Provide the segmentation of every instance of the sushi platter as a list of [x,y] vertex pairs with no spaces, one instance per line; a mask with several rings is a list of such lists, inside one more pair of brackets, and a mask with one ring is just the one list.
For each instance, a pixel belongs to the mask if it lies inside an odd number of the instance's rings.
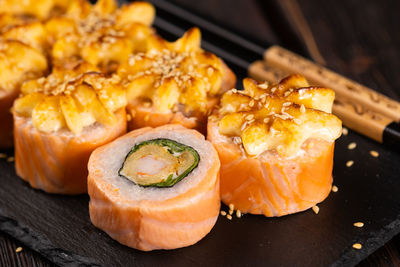
[[[153,27],[163,37],[177,42],[169,42],[154,34],[149,26],[155,17],[153,7],[146,3],[131,4],[120,12],[109,0],[102,0],[103,5],[87,5],[87,10],[93,9],[73,36],[57,34],[58,25],[75,25],[70,16],[51,17],[45,27],[52,37],[52,73],[41,78],[48,70],[46,59],[42,54],[43,43],[24,44],[8,40],[0,48],[0,54],[14,46],[39,63],[23,66],[35,76],[21,85],[21,93],[13,104],[13,115],[15,148],[0,148],[0,231],[7,233],[52,262],[63,266],[354,266],[387,242],[400,231],[400,165],[400,154],[395,147],[385,146],[360,134],[385,143],[360,129],[348,130],[335,115],[334,90],[311,86],[302,75],[291,75],[276,84],[246,78],[250,63],[262,55],[264,49],[243,50],[241,55],[222,49],[230,39],[241,40],[237,36],[198,19],[191,20],[184,11],[182,17],[173,18],[174,10],[180,10],[160,0],[149,1],[162,11],[155,19]],[[85,46],[70,58],[63,58],[76,39]],[[113,48],[104,52],[111,60],[98,51],[104,44]],[[41,19],[48,13],[35,10],[33,15]],[[82,7],[67,8],[59,5],[57,13],[64,8],[78,12]],[[105,34],[109,40],[98,38],[97,34]],[[213,38],[214,29],[222,36]],[[131,48],[130,37],[136,41]],[[111,33],[101,31],[110,27]],[[390,140],[397,143],[395,134]],[[132,14],[139,18],[132,22]],[[3,131],[0,140],[8,134]],[[398,124],[388,119],[392,126]]]

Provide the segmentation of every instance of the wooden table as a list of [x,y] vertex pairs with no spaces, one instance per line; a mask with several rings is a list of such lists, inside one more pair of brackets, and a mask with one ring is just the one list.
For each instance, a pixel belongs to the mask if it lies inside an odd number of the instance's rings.
[[[400,76],[398,72],[400,68],[400,18],[397,13],[400,9],[400,1],[383,0],[379,1],[367,1],[357,0],[341,1],[327,0],[323,1],[297,0],[299,5],[326,66],[389,96],[397,100],[400,100]],[[273,9],[287,5],[292,6],[297,3],[290,0],[276,1],[236,0],[233,5],[232,0],[206,1],[173,0],[227,27],[239,31],[253,39],[268,43],[278,43],[299,53],[307,53],[307,47],[304,42],[304,36],[294,29],[289,27]],[[4,234],[0,233],[0,266],[52,266],[52,264],[32,250],[25,248],[19,253],[15,252],[16,248],[21,245],[15,240]],[[359,266],[400,266],[400,234],[362,262]],[[288,10],[283,10],[286,15]]]

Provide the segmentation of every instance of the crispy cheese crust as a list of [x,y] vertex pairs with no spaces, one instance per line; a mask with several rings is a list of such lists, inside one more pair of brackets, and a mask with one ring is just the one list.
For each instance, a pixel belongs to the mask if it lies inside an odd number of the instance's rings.
[[283,79],[278,85],[270,85],[266,83],[261,83],[248,78],[244,79],[244,92],[234,89],[224,94],[221,100],[221,107],[218,111],[218,115],[213,115],[211,119],[218,122],[219,132],[226,136],[235,138],[235,142],[242,144],[245,151],[248,155],[256,156],[268,150],[275,150],[283,156],[289,156],[295,154],[306,140],[310,138],[319,139],[332,142],[341,135],[341,121],[331,113],[334,97],[333,90],[326,88],[310,86],[304,77],[300,75],[293,75]]
[[126,106],[126,98],[125,91],[120,84],[120,79],[116,75],[109,77],[101,73],[96,72],[97,68],[86,63],[82,63],[69,70],[59,67],[55,67],[51,75],[24,83],[21,89],[22,93],[22,97],[18,98],[14,104],[14,110],[18,116],[31,117],[33,125],[40,131],[48,133],[56,131],[65,128],[76,134],[80,133],[84,127],[89,126],[97,121],[105,125],[112,125],[117,122],[114,112]]
[[102,67],[105,72],[112,72],[116,68],[115,64],[118,64],[125,60],[132,52],[144,51],[146,48],[146,37],[154,32],[149,26],[153,21],[155,12],[154,8],[151,4],[143,2],[137,2],[128,4],[118,9],[117,4],[114,0],[100,0],[94,6],[86,1],[77,1],[70,5],[65,15],[50,19],[45,25],[53,44],[51,53],[52,59],[57,62],[72,58],[80,58],[94,65]]
[[[236,80],[232,73],[221,60],[213,54],[200,49],[201,36],[198,28],[192,28],[175,42],[168,42],[155,35],[149,37],[147,53],[134,53],[125,64],[121,65],[118,71],[127,89],[128,102],[133,107],[131,111],[133,117],[141,110],[134,110],[138,105],[151,110],[154,114],[158,114],[166,118],[157,120],[167,122],[176,121],[171,114],[181,114],[188,118],[192,117],[200,121],[206,117],[218,101],[218,96],[234,85]],[[163,124],[150,124],[150,126],[158,126]],[[145,126],[141,123],[137,122],[136,125]],[[185,126],[191,125],[187,122]]]

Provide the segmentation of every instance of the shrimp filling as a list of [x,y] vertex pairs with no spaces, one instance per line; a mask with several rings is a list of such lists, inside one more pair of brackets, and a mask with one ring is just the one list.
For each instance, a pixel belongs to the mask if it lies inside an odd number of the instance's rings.
[[168,139],[155,139],[153,140],[145,141],[135,145],[127,155],[123,164],[119,171],[119,175],[141,186],[170,187],[174,185],[187,176],[191,171],[197,167],[200,159],[198,154],[193,148]]

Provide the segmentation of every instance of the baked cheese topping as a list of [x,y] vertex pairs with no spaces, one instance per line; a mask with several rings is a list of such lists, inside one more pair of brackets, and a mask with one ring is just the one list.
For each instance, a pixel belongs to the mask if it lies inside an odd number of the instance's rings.
[[0,91],[10,91],[17,90],[24,81],[40,77],[47,71],[47,60],[43,55],[36,50],[18,41],[12,41],[0,41]]
[[136,2],[125,5],[118,9],[118,6],[115,0],[99,0],[95,5],[91,5],[88,1],[80,1],[72,3],[65,16],[55,17],[49,20],[46,24],[46,29],[53,40],[52,58],[56,61],[60,61],[74,57],[82,59],[92,64],[107,67],[107,65],[114,63],[120,63],[125,60],[131,53],[139,51],[145,51],[146,47],[146,37],[154,31],[148,27],[153,21],[155,12],[154,8],[151,4],[143,2]]
[[41,19],[45,19],[58,14],[65,12],[69,5],[74,2],[78,2],[80,0],[22,0],[24,1],[18,0],[2,0],[0,6],[0,13],[6,13],[18,15],[32,16]]
[[341,121],[331,113],[334,97],[333,90],[320,87],[311,87],[302,75],[291,75],[275,85],[260,83],[249,78],[243,79],[244,91],[233,89],[223,95],[218,115],[211,118],[218,121],[219,133],[231,137],[235,143],[242,144],[244,149],[247,154],[256,156],[268,150],[275,150],[283,156],[289,156],[297,152],[308,138],[317,138],[332,142],[341,135]]
[[127,88],[128,102],[139,100],[151,105],[157,110],[161,112],[166,112],[177,111],[179,107],[183,105],[185,112],[199,111],[205,113],[209,111],[208,103],[209,99],[220,93],[223,72],[223,68],[221,60],[213,54],[204,51],[200,48],[201,36],[198,28],[192,28],[176,41],[171,43],[164,40],[157,36],[150,36],[148,43],[148,52],[144,53],[138,53],[131,56],[128,61],[119,68],[118,72]]
[[39,130],[43,132],[53,132],[65,128],[76,134],[80,133],[85,126],[89,126],[95,123],[96,121],[105,125],[112,125],[117,121],[114,112],[126,106],[126,96],[125,91],[120,84],[120,80],[118,76],[114,75],[110,78],[100,72],[92,71],[97,69],[87,64],[83,63],[70,70],[66,70],[56,66],[53,71],[49,76],[26,82],[21,86],[22,96],[15,101],[13,109],[18,115],[32,118],[33,125]]

